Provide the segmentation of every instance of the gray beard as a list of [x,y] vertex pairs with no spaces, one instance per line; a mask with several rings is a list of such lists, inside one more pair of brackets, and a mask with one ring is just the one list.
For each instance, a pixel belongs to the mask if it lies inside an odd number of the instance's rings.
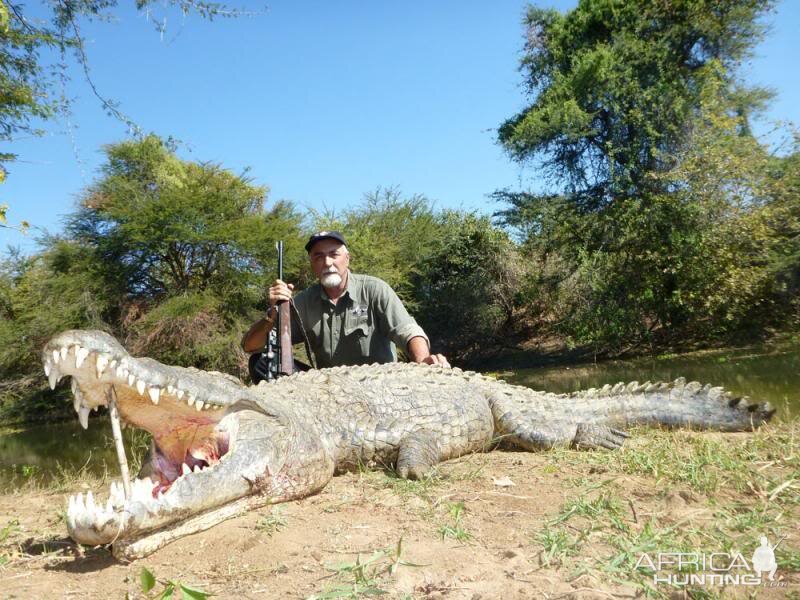
[[333,288],[339,287],[342,282],[342,276],[338,273],[324,273],[320,278],[320,282],[323,287],[328,289]]

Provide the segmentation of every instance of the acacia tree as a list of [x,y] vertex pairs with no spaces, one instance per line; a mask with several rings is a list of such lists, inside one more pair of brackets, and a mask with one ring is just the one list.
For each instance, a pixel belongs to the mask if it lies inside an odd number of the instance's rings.
[[738,136],[749,137],[748,116],[769,98],[765,90],[746,87],[736,79],[736,68],[764,33],[761,19],[775,4],[770,0],[682,0],[666,3],[637,0],[584,0],[566,14],[531,7],[526,18],[527,38],[522,66],[532,104],[500,126],[499,139],[514,160],[537,165],[548,186],[544,193],[502,191],[496,196],[509,204],[502,217],[522,234],[528,249],[559,291],[557,319],[567,334],[602,351],[650,340],[653,331],[678,330],[693,319],[685,299],[699,289],[688,289],[693,273],[704,260],[698,242],[710,222],[692,194],[679,194],[690,182],[682,178],[681,161],[691,157],[704,123],[713,115],[733,118]]
[[289,203],[278,202],[268,210],[264,208],[267,190],[214,164],[189,162],[179,159],[162,140],[152,134],[139,141],[124,142],[106,147],[107,161],[98,182],[87,190],[77,211],[67,220],[67,237],[91,250],[99,274],[106,286],[119,292],[123,311],[116,320],[126,327],[133,349],[146,349],[149,355],[186,363],[233,370],[239,358],[235,348],[250,309],[262,298],[265,283],[275,277],[275,239],[285,240],[288,272],[296,267],[291,258],[301,256],[301,217]]

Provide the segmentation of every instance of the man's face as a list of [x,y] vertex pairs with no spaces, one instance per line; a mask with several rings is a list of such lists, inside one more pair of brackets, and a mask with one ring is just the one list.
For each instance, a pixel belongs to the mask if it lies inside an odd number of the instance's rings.
[[349,265],[349,254],[346,247],[335,239],[323,239],[312,246],[309,256],[313,272],[323,287],[330,288],[338,287],[344,281]]

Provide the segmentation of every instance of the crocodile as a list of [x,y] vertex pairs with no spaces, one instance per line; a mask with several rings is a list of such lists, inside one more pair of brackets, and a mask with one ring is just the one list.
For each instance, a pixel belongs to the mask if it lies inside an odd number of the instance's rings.
[[533,451],[565,445],[583,449],[618,449],[628,435],[620,428],[640,424],[736,431],[750,430],[769,420],[775,410],[767,403],[753,403],[719,388],[679,379],[668,383],[634,382],[567,394],[546,393],[456,368],[400,363],[380,364],[312,370],[250,387],[231,375],[162,364],[152,359],[132,357],[115,338],[105,332],[70,330],[56,335],[44,346],[41,357],[52,388],[65,376],[71,376],[74,407],[85,429],[91,411],[111,404],[123,424],[149,431],[153,441],[148,471],[131,481],[113,481],[105,503],[88,492],[69,497],[66,521],[70,537],[84,545],[112,545],[112,554],[122,561],[144,556],[179,537],[208,528],[225,519],[265,505],[302,498],[320,491],[335,473],[363,466],[394,469],[401,478],[423,478],[441,461],[503,445]]

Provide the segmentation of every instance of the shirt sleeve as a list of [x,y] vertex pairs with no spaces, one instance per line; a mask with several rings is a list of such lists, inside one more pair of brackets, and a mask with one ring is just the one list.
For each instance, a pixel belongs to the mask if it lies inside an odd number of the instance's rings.
[[381,281],[377,286],[378,305],[380,309],[377,316],[381,329],[389,339],[405,352],[409,341],[415,337],[423,337],[430,348],[430,342],[424,331],[407,311],[399,297],[387,283]]

